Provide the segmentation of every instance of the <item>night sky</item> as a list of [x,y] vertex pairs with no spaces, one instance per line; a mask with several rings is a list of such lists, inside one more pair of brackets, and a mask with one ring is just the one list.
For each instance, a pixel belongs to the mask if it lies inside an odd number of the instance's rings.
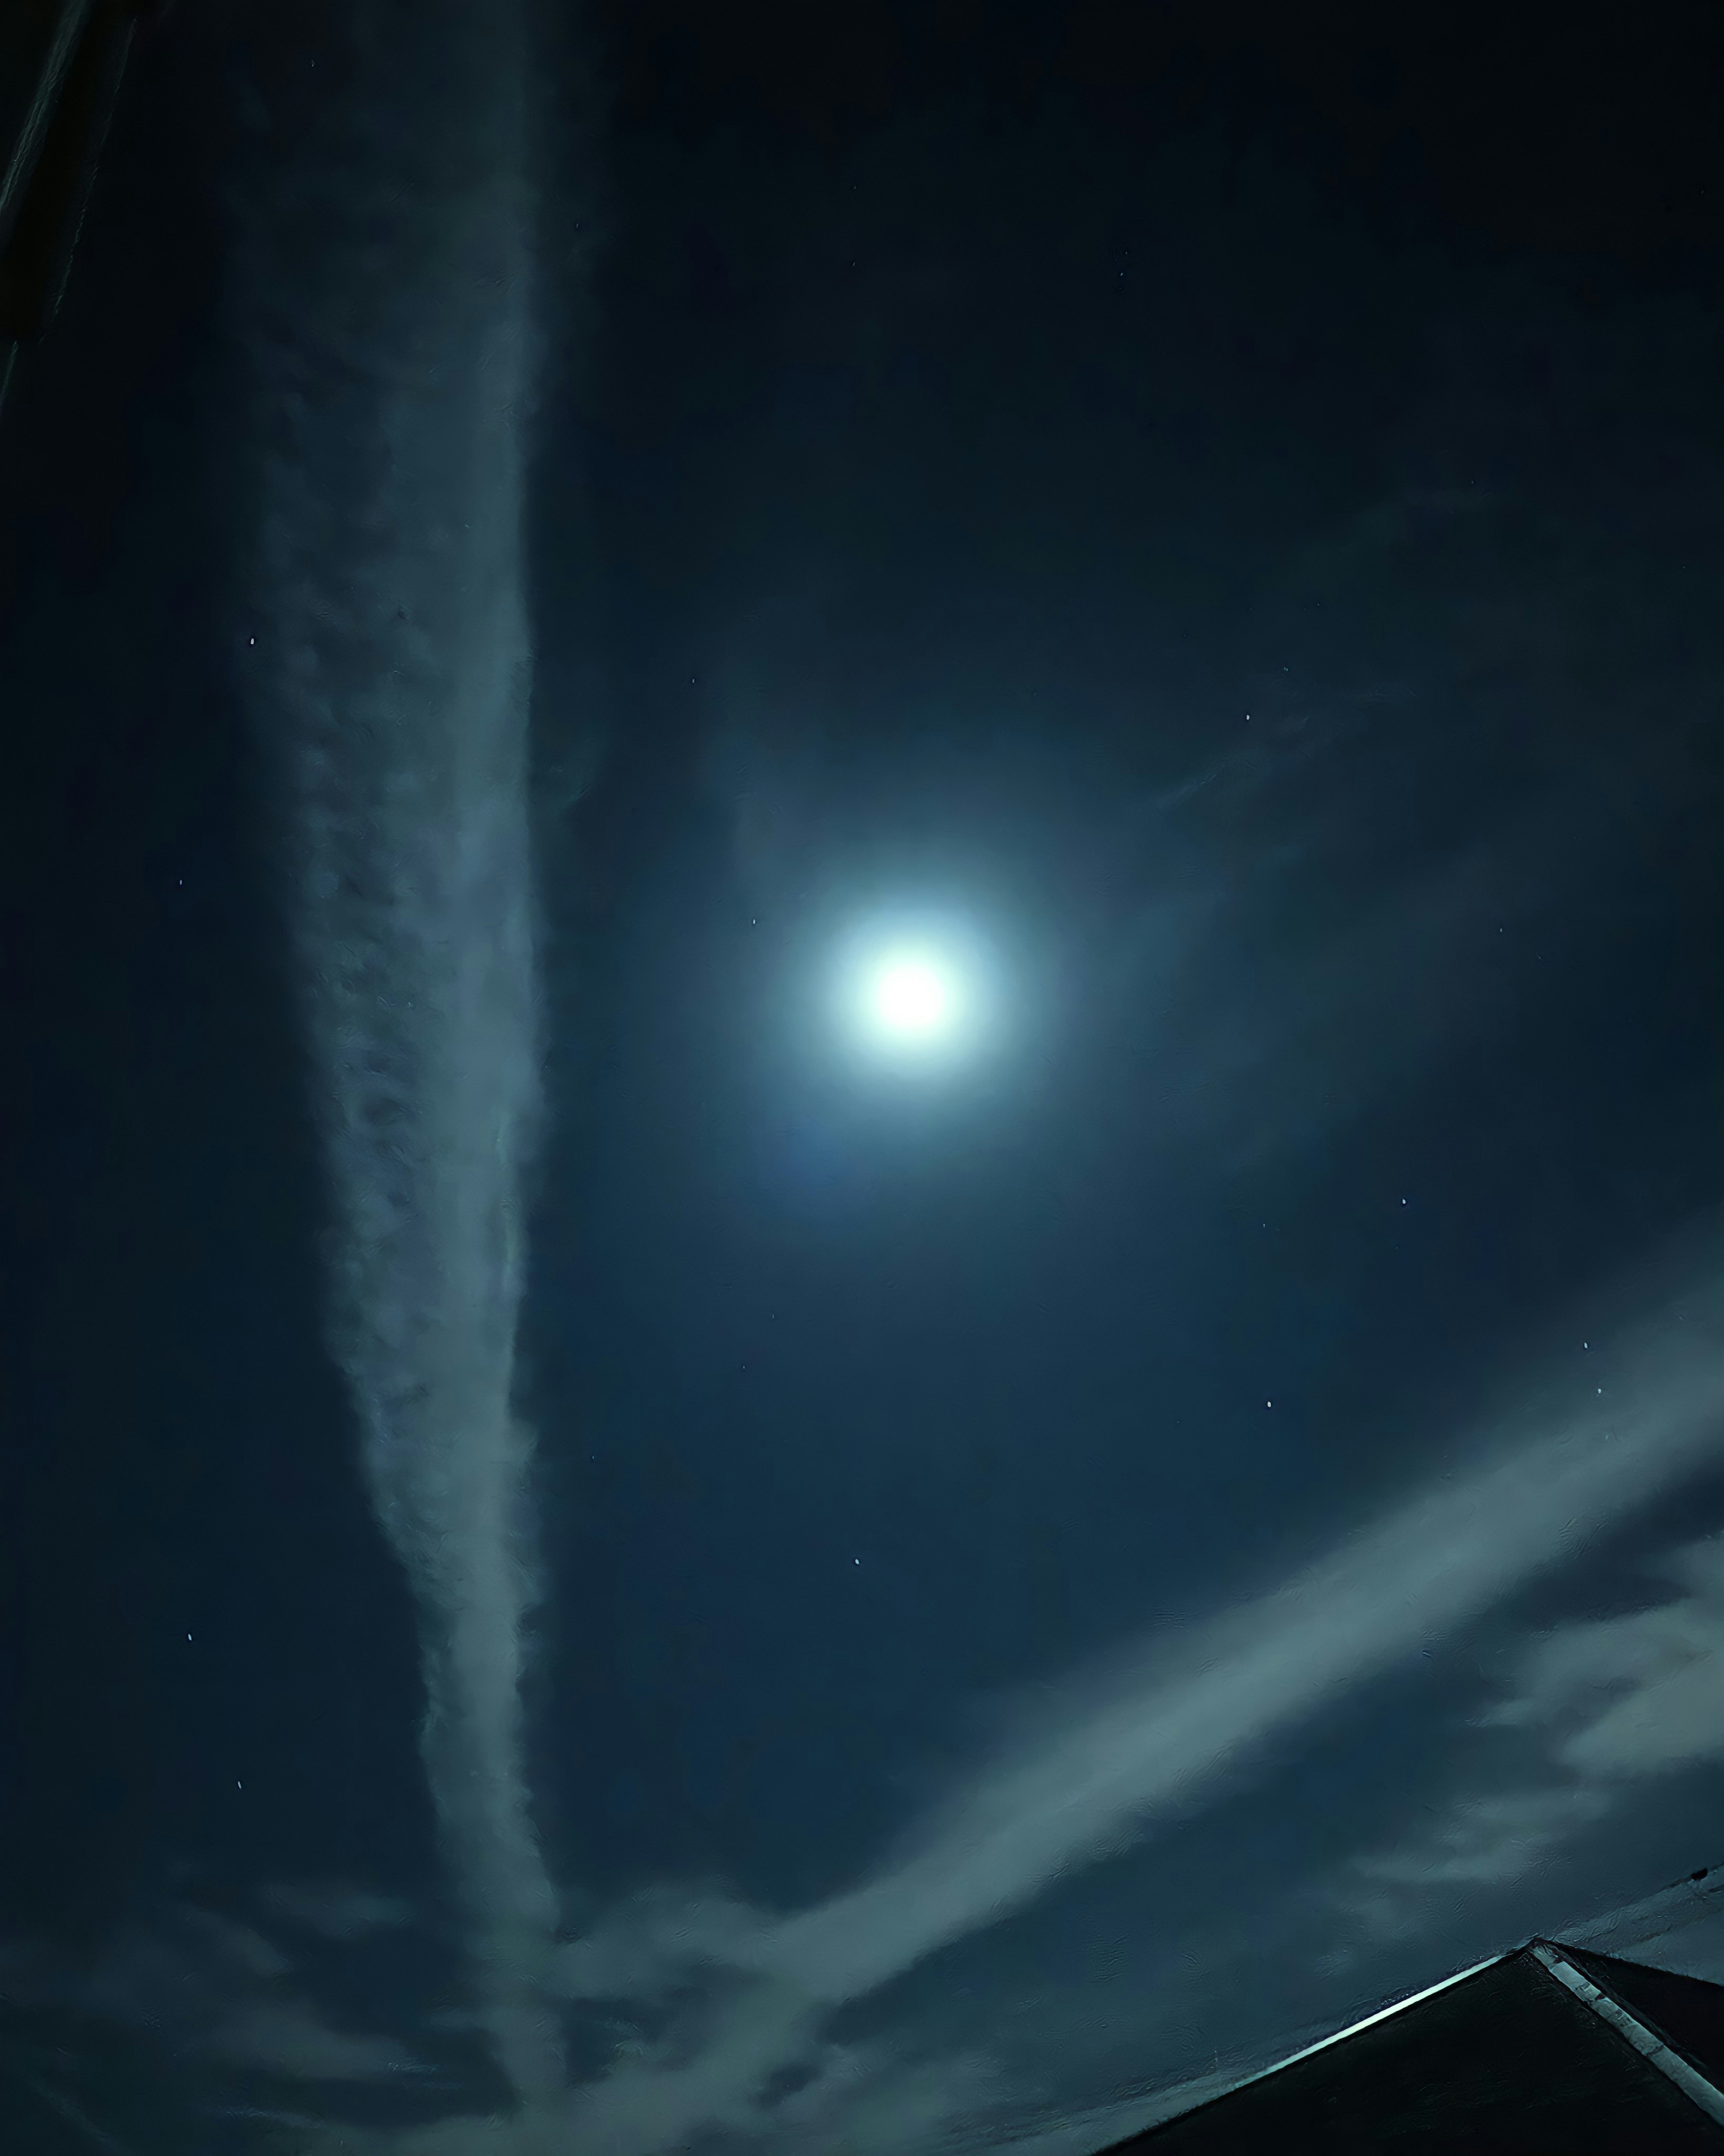
[[[392,436],[299,297],[345,213],[279,177],[360,141],[377,338],[395,335],[390,218],[464,212],[482,181],[444,166],[473,9],[352,0],[295,13],[182,3],[139,41],[61,314],[0,413],[0,2071],[31,2120],[19,2156],[1080,2156],[1237,2071],[1535,1932],[1724,1978],[1724,138],[1716,10],[541,0],[519,152],[531,177],[519,587],[531,650],[530,833],[540,1133],[524,1152],[520,1783],[557,1905],[529,1984],[420,1742],[439,1625],[331,1313],[354,1232],[325,1104],[335,1086],[277,714],[314,649],[338,742],[433,693],[436,607],[329,629],[319,550],[348,548],[372,473],[411,468],[431,505],[367,531],[367,575],[466,530],[461,456]],[[880,1041],[846,967],[912,950],[968,1008],[949,1039]],[[496,2033],[529,1989],[572,2092],[553,2100]],[[484,373],[453,330],[435,425]]]

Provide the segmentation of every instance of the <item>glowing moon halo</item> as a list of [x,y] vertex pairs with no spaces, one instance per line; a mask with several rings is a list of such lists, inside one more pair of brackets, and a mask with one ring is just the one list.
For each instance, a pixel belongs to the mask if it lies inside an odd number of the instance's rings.
[[948,1032],[953,1022],[957,1002],[955,983],[947,968],[928,955],[913,952],[892,952],[877,963],[871,971],[865,988],[866,1014],[874,1028],[885,1037],[908,1043],[937,1037]]
[[895,942],[875,947],[853,964],[845,998],[849,1024],[875,1052],[913,1061],[940,1058],[962,1045],[973,1024],[973,987],[952,953],[930,942]]

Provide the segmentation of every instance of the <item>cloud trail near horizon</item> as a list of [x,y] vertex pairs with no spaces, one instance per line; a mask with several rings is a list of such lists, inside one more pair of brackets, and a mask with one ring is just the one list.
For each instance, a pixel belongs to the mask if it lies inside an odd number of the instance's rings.
[[[665,2041],[577,2094],[571,2118],[593,2156],[656,2156],[715,2119],[771,2137],[774,2121],[763,2094],[775,2072],[818,2049],[824,2016],[903,1974],[931,1953],[1014,1912],[1076,1870],[1125,1850],[1237,1762],[1428,1644],[1436,1645],[1724,1454],[1724,1315],[1720,1282],[1711,1280],[1629,1336],[1615,1355],[1609,1394],[1572,1409],[1535,1398],[1500,1416],[1442,1473],[1272,1590],[1207,1621],[1158,1631],[1103,1674],[1070,1681],[854,1887],[780,1919],[731,1909],[724,1922],[690,1928],[686,1975],[701,1963],[741,1980],[694,2025],[674,2025]],[[645,1910],[649,1938],[621,1923],[569,1951],[572,1989],[592,1998],[670,1993],[679,1943],[663,1901]]]
[[873,1988],[943,1944],[1013,1912],[1065,1870],[1110,1852],[1143,1814],[1176,1801],[1214,1767],[1313,1711],[1326,1697],[1439,1640],[1720,1452],[1724,1424],[1724,1348],[1714,1311],[1653,1326],[1619,1357],[1609,1394],[1546,1431],[1518,1431],[1519,1443],[1438,1481],[1268,1594],[1167,1640],[1158,1635],[1101,1681],[1073,1686],[1055,1712],[1037,1720],[930,1819],[895,1861],[853,1891],[786,1922],[774,1933],[771,1958],[813,1995],[844,1999]]
[[525,2097],[562,2086],[563,2061],[541,1988],[558,1911],[531,1819],[520,1727],[522,1625],[535,1594],[524,1486],[532,1445],[511,1406],[524,1253],[521,1178],[538,1116],[538,1019],[526,804],[529,644],[522,571],[522,413],[530,359],[523,22],[510,0],[356,0],[314,46],[303,26],[256,18],[255,136],[236,205],[236,282],[262,440],[251,604],[255,634],[239,655],[276,807],[333,1218],[330,1249],[331,1337],[360,1419],[365,1476],[378,1518],[407,1573],[418,1608],[427,1697],[422,1751],[449,1862],[466,1913],[483,2013],[502,2068]]

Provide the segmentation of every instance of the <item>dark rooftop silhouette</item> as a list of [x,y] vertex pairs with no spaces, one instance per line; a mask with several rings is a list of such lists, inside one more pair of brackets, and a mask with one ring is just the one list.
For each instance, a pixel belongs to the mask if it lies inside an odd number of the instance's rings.
[[1469,2152],[1469,2156],[1683,2156],[1724,2148],[1724,1987],[1552,1942],[1536,1940],[1365,2019],[1189,2110],[1116,2144],[1110,2156],[1258,2151],[1408,2152]]

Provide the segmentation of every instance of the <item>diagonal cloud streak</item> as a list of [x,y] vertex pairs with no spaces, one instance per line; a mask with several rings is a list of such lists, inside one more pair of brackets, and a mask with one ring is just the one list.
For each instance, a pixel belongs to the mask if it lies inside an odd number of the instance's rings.
[[1262,1598],[1196,1629],[1172,1648],[1157,1644],[1024,1738],[938,1813],[899,1861],[860,1887],[782,1925],[773,1937],[772,1959],[813,1995],[841,1999],[873,1988],[942,1945],[1018,1908],[1064,1871],[1135,1838],[1137,1820],[1179,1800],[1209,1773],[1306,1717],[1331,1696],[1437,1642],[1720,1451],[1724,1429],[1724,1348],[1715,1327],[1693,1311],[1652,1328],[1620,1357],[1610,1396],[1483,1465],[1443,1480]]
[[256,141],[237,208],[236,281],[264,441],[245,685],[275,795],[331,1208],[331,1337],[359,1415],[367,1487],[418,1603],[426,1694],[423,1753],[500,2063],[523,2096],[560,2086],[562,2065],[541,1989],[557,1908],[532,1825],[522,1768],[520,1695],[523,1625],[535,1594],[523,1491],[531,1445],[511,1405],[523,1262],[521,1176],[538,1113],[538,1031],[526,798],[528,638],[521,562],[522,411],[530,361],[522,23],[507,0],[356,0],[321,39],[277,18],[254,23]]
[[1151,1640],[1099,1680],[1070,1686],[915,1831],[898,1853],[852,1890],[752,1933],[738,1926],[716,1958],[747,1974],[691,2045],[687,2027],[581,2092],[572,2113],[584,2146],[608,2156],[642,2156],[676,2147],[714,2118],[770,2134],[772,2116],[759,2100],[772,2074],[813,2047],[824,2014],[892,1980],[938,1949],[1019,1909],[1072,1871],[1124,1849],[1225,1770],[1331,1701],[1478,1618],[1502,1599],[1724,1455],[1724,1300],[1716,1281],[1684,1297],[1621,1344],[1609,1394],[1573,1411],[1537,1399],[1501,1418],[1448,1472],[1269,1593],[1214,1619]]

